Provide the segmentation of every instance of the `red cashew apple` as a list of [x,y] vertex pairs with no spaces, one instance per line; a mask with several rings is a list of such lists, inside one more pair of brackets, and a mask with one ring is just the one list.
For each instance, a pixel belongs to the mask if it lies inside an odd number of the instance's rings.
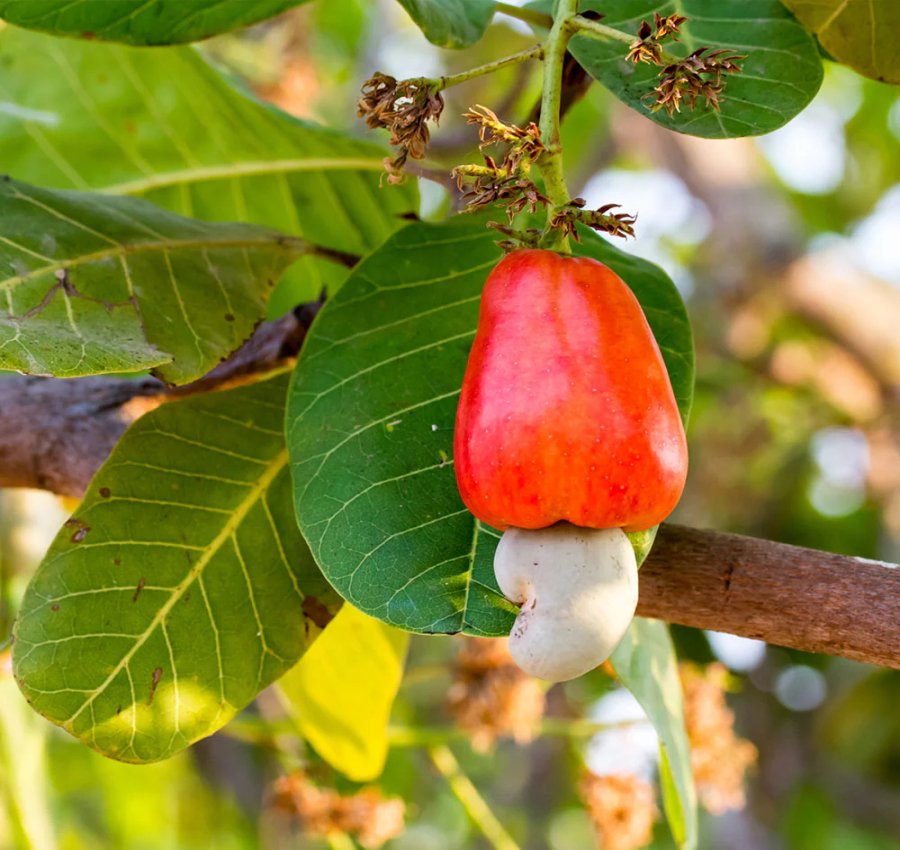
[[[501,543],[494,563],[501,589],[522,606],[509,646],[520,666],[544,678],[573,678],[605,660],[623,634],[636,606],[636,561],[624,531],[642,531],[659,523],[673,510],[683,490],[687,471],[687,446],[680,415],[661,353],[635,295],[613,271],[598,261],[529,248],[509,254],[491,271],[483,291],[478,327],[465,374],[457,415],[454,452],[457,481],[463,501],[478,519],[500,530],[554,528],[551,534],[517,535],[515,547]],[[583,657],[572,658],[572,647],[535,646],[536,622],[548,640],[585,641]],[[584,529],[611,529],[596,545]],[[549,661],[556,655],[566,658],[556,671]],[[592,617],[617,625],[599,630]],[[514,573],[516,594],[507,591]]]

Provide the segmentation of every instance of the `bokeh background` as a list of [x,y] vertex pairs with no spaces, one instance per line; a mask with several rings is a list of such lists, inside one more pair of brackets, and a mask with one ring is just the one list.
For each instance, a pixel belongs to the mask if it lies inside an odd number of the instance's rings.
[[[638,215],[637,236],[624,247],[662,265],[679,285],[694,323],[698,360],[697,393],[689,431],[693,468],[675,521],[893,562],[900,556],[900,91],[863,78],[840,66],[827,64],[824,85],[812,105],[785,128],[760,139],[708,141],[670,133],[636,115],[594,84],[563,124],[571,187],[593,207],[613,202]],[[745,809],[703,816],[701,847],[718,850],[892,850],[900,844],[900,674],[839,659],[804,654],[730,636],[677,628],[674,633],[681,656],[700,663],[721,662],[738,733],[756,746],[759,760],[747,777]],[[306,837],[274,806],[271,782],[285,768],[316,759],[295,736],[258,733],[269,716],[265,697],[222,733],[164,764],[133,768],[104,760],[31,713],[4,668],[0,685],[0,848],[216,848],[353,847],[352,843]],[[261,96],[296,115],[362,134],[355,112],[359,84],[376,69],[400,78],[460,71],[534,42],[525,26],[501,18],[480,44],[460,54],[429,45],[397,4],[388,0],[322,0],[248,31],[209,41],[199,48]],[[527,746],[501,741],[486,753],[472,748],[464,732],[450,736],[460,766],[522,849],[581,850],[595,845],[590,819],[576,791],[585,760],[595,771],[653,775],[655,740],[633,705],[605,676],[554,688],[546,701],[549,720],[586,717],[619,725],[599,735],[549,733]],[[460,850],[490,846],[425,746],[453,728],[445,703],[459,640],[416,637],[393,717],[394,743],[381,787],[406,801],[406,830],[386,845],[391,850]],[[421,179],[424,217],[443,217],[454,207],[448,169],[478,158],[475,131],[459,116],[472,104],[485,104],[510,122],[525,122],[539,99],[539,69],[522,66],[452,89],[425,168],[436,179]],[[0,490],[0,634],[7,635],[26,581],[67,513],[67,506],[48,494]],[[318,775],[349,792],[356,788],[317,764]],[[657,824],[654,848],[672,847],[664,824]],[[280,292],[274,311],[291,307],[291,292]]]

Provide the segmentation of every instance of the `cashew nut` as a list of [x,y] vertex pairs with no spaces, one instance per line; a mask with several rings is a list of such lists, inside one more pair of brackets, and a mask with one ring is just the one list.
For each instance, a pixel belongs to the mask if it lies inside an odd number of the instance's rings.
[[501,591],[521,608],[510,635],[509,648],[514,661],[527,673],[549,681],[564,681],[578,677],[605,661],[622,638],[634,615],[638,597],[638,575],[634,550],[621,528],[593,529],[560,523],[543,529],[531,530],[510,527],[502,536],[494,557],[495,575]]

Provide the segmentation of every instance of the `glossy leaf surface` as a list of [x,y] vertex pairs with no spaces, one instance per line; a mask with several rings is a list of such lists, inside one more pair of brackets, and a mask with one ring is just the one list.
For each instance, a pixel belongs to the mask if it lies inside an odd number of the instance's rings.
[[125,434],[95,478],[81,506],[59,534],[26,591],[14,633],[14,674],[34,709],[107,756],[136,763],[163,759],[221,727],[262,689],[293,666],[338,602],[317,570],[290,512],[290,483],[282,425],[287,376],[282,374],[244,387],[168,403],[138,420]]
[[[815,41],[777,0],[669,0],[660,3],[643,0],[582,0],[580,11],[594,10],[604,15],[602,24],[635,36],[642,21],[653,21],[654,10],[662,15],[679,14],[687,16],[679,43],[666,42],[664,47],[674,57],[683,57],[699,47],[721,48],[748,57],[740,62],[742,73],[728,74],[719,112],[699,101],[694,111],[686,106],[670,117],[665,110],[651,111],[652,99],[646,97],[656,85],[661,67],[646,63],[634,64],[625,59],[630,43],[580,35],[572,39],[569,49],[585,69],[627,105],[667,129],[708,138],[729,138],[767,133],[781,127],[808,105],[820,87],[824,71]],[[549,2],[534,4],[546,12]]]
[[[298,364],[288,402],[288,440],[295,483],[295,501],[300,525],[323,572],[344,597],[370,615],[407,630],[499,635],[508,633],[516,609],[497,592],[492,563],[498,532],[478,523],[460,501],[452,465],[453,426],[461,382],[476,326],[481,289],[490,270],[501,257],[493,236],[478,219],[458,218],[444,224],[411,224],[365,260],[323,311],[311,331]],[[659,267],[621,253],[598,238],[586,234],[581,250],[607,263],[628,282],[643,303],[670,372],[681,413],[686,416],[692,394],[693,356],[690,328],[678,292]]]

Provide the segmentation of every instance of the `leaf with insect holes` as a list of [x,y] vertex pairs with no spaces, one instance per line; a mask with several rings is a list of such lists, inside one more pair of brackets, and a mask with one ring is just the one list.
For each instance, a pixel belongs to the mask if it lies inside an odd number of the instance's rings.
[[[272,227],[330,249],[354,255],[367,254],[403,223],[402,216],[418,209],[416,182],[380,188],[386,151],[379,146],[286,114],[239,91],[194,49],[180,47],[147,49],[64,40],[9,27],[0,32],[0,101],[0,164],[17,178],[43,186],[142,197],[172,212],[208,221],[246,221]],[[348,274],[345,265],[307,255],[288,269],[274,296],[270,315],[279,315],[296,304],[317,298],[323,287],[336,288]]]
[[6,178],[0,180],[0,219],[4,222],[0,245],[0,367],[32,374],[71,377],[155,367],[157,375],[170,383],[184,383],[202,376],[243,342],[264,315],[268,293],[283,270],[308,249],[303,242],[251,224],[209,224],[168,213],[143,200],[39,188]]
[[245,0],[194,0],[186,7],[184,0],[37,0],[0,0],[0,18],[18,26],[47,32],[57,36],[79,36],[86,39],[123,42],[136,45],[162,45],[197,41],[214,35],[254,24],[309,0],[256,0],[250,4]]
[[[576,35],[569,44],[570,51],[586,71],[630,107],[651,120],[671,130],[709,138],[730,138],[768,133],[786,124],[809,104],[821,85],[824,69],[814,40],[777,0],[668,0],[652,4],[641,0],[581,0],[580,12],[594,11],[604,15],[601,24],[636,37],[642,21],[652,22],[654,10],[663,16],[675,14],[687,16],[678,41],[665,41],[664,50],[681,59],[703,45],[747,57],[738,62],[742,72],[727,74],[718,112],[699,99],[694,110],[684,105],[670,117],[664,108],[652,112],[652,93],[664,68],[643,62],[636,64],[626,60],[630,42]],[[547,11],[549,0],[528,5]]]
[[14,631],[13,664],[18,684],[35,709],[101,753],[123,761],[146,762],[165,758],[221,727],[265,687],[291,668],[340,603],[317,570],[290,512],[290,480],[282,427],[287,377],[284,373],[242,387],[170,402],[142,417],[127,431],[93,481],[85,499],[57,537],[26,590]]
[[[301,353],[289,395],[287,425],[298,521],[321,569],[340,594],[369,615],[410,631],[500,635],[508,633],[517,609],[498,592],[493,573],[493,553],[500,534],[474,520],[459,498],[452,462],[454,420],[460,387],[477,323],[481,290],[489,272],[502,256],[483,220],[464,216],[441,224],[411,224],[363,261],[317,319]],[[629,283],[643,305],[665,358],[683,417],[692,403],[693,345],[686,313],[675,286],[657,266],[623,253],[587,231],[576,250],[607,263]],[[652,541],[652,530],[632,541],[642,558]]]

